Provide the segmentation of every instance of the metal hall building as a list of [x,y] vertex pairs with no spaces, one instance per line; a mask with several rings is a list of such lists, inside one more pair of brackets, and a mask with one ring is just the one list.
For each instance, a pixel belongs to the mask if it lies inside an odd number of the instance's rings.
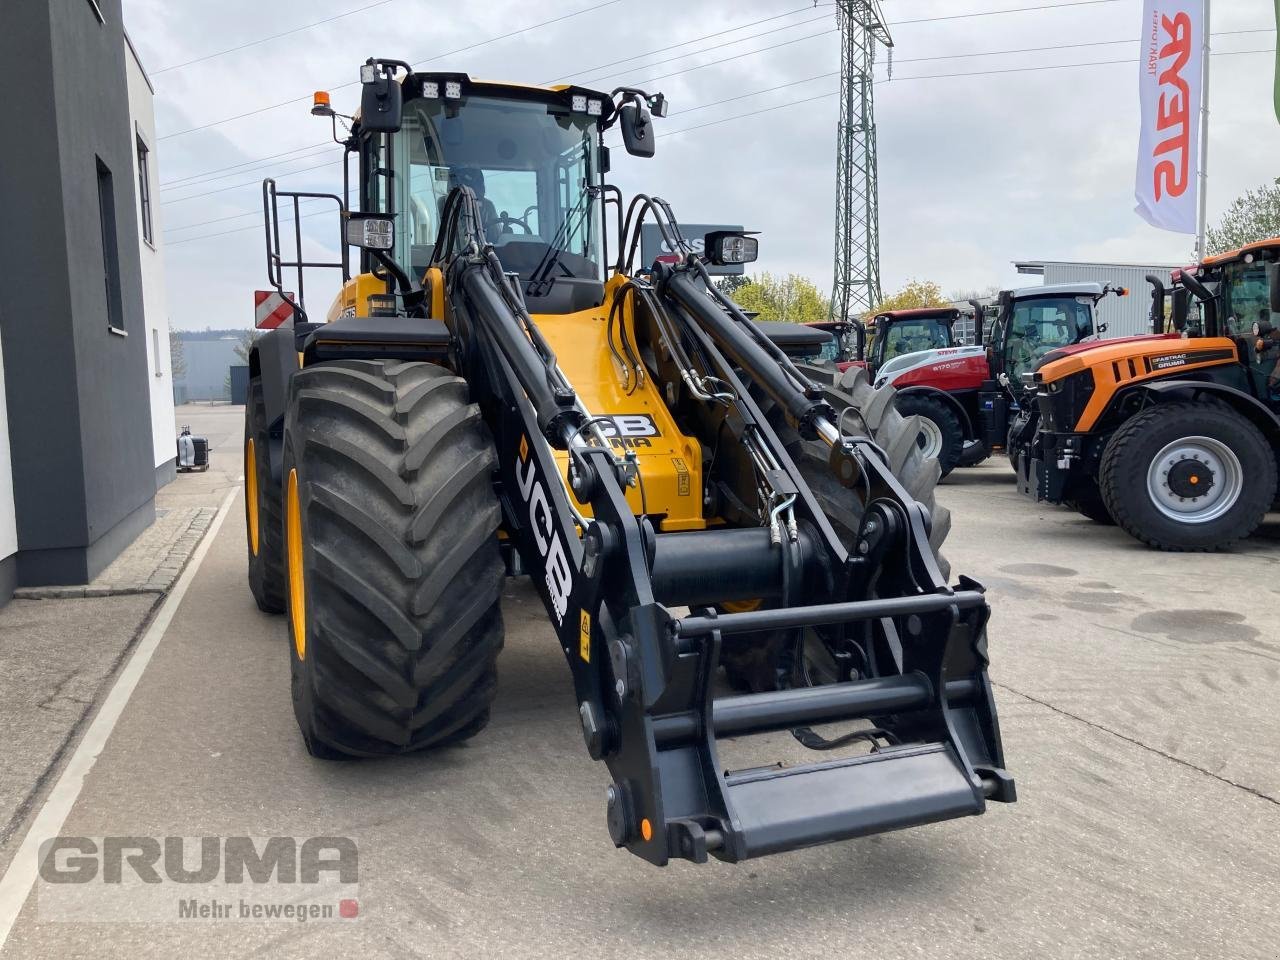
[[16,586],[88,583],[155,518],[155,490],[173,477],[174,437],[168,324],[156,207],[155,135],[149,83],[124,33],[120,0],[23,0],[0,4],[0,86],[8,92],[9,125],[18,132],[0,167],[0,202],[9,228],[0,232],[0,603],[7,601]]

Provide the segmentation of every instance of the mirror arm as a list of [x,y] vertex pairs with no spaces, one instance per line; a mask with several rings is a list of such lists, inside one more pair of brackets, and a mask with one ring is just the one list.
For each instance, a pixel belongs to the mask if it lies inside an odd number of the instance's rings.
[[416,310],[425,302],[425,291],[420,284],[402,269],[385,251],[371,249],[367,251],[386,269],[388,273],[396,282],[401,291],[407,313],[414,315]]

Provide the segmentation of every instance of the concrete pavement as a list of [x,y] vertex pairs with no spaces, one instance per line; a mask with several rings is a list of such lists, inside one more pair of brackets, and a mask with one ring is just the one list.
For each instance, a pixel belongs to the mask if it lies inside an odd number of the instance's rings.
[[[244,582],[244,543],[238,498],[60,832],[66,835],[348,835],[358,840],[361,860],[360,919],[335,924],[174,922],[152,925],[41,923],[35,896],[26,901],[3,957],[330,955],[459,957],[668,956],[777,957],[1275,957],[1280,937],[1280,868],[1277,864],[1280,643],[1273,616],[1280,556],[1274,527],[1232,555],[1182,557],[1147,552],[1117,532],[1017,498],[1007,467],[995,463],[955,475],[941,495],[955,515],[948,551],[954,569],[986,581],[992,593],[991,653],[1009,766],[1019,781],[1020,803],[993,807],[986,816],[730,866],[678,864],[660,871],[611,848],[603,820],[606,770],[585,756],[564,663],[536,598],[523,581],[508,584],[500,690],[491,727],[463,748],[387,761],[325,764],[306,757],[291,715],[284,623],[256,611]],[[215,451],[215,458],[239,457],[237,443]]]

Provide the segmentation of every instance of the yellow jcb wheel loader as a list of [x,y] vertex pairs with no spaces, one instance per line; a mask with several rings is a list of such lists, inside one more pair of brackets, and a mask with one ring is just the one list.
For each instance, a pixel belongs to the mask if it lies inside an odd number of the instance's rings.
[[[249,361],[256,392],[246,432],[259,470],[257,523],[278,522],[273,563],[254,595],[284,595],[296,716],[309,752],[324,759],[395,754],[462,740],[484,727],[495,692],[504,575],[531,577],[573,677],[577,713],[589,754],[609,766],[606,819],[613,842],[660,866],[672,858],[736,860],[983,812],[988,800],[1013,801],[987,671],[987,600],[972,579],[949,586],[930,541],[936,463],[920,459],[913,424],[894,412],[890,394],[856,382],[842,412],[709,280],[708,265],[754,261],[757,240],[742,233],[711,234],[696,253],[663,200],[641,194],[628,203],[608,181],[611,130],[632,156],[651,156],[665,98],[632,88],[537,87],[479,81],[458,73],[418,73],[399,60],[371,60],[361,67],[362,105],[344,142],[344,193],[303,194],[264,184],[270,281],[281,290],[286,272],[297,270],[295,320],[257,340]],[[293,212],[292,241],[300,249],[299,205],[334,204],[346,249],[359,248],[358,269],[338,257],[345,283],[323,324],[307,316],[302,271],[316,262],[282,255],[280,200]],[[718,739],[792,730],[803,745],[824,750],[818,763],[726,770],[717,757]],[[655,222],[679,262],[635,265],[642,222]],[[745,694],[718,698],[713,691],[722,663]],[[809,726],[845,722],[850,732],[828,741]]]

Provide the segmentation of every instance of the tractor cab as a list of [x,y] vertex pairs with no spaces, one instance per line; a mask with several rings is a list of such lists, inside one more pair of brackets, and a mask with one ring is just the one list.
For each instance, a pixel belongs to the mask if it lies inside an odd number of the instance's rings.
[[889,311],[876,315],[868,324],[871,338],[866,359],[867,366],[873,373],[881,369],[885,363],[898,357],[930,350],[947,349],[957,345],[954,330],[960,311],[953,307],[927,307],[914,309]]
[[996,314],[986,338],[992,377],[1016,396],[1023,392],[1023,376],[1035,370],[1044,357],[1057,349],[1099,338],[1107,326],[1096,321],[1096,305],[1107,295],[1127,296],[1126,288],[1090,282],[1048,285],[1001,291]]
[[1172,308],[1166,320],[1166,290],[1159,278],[1147,277],[1153,285],[1151,319],[1153,332],[1163,332],[1168,325],[1175,332],[1192,338],[1225,337],[1233,342],[1240,363],[1235,386],[1280,412],[1280,238],[1252,243],[1238,250],[1206,258],[1202,263],[1172,272]]

